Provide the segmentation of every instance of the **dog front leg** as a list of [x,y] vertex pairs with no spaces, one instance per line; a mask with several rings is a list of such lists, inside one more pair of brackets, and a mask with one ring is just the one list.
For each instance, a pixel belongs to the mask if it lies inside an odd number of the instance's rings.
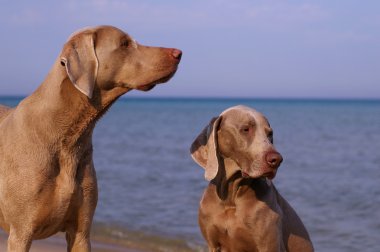
[[74,209],[75,214],[71,215],[71,219],[66,229],[66,238],[69,252],[87,252],[91,251],[90,236],[90,232],[92,221],[96,206],[98,196],[97,189],[96,174],[91,160],[89,164],[81,166],[78,170],[77,178],[79,179],[79,186],[77,187],[76,198],[72,200],[76,203]]
[[67,250],[69,252],[89,252],[91,251],[91,247],[89,235],[86,231],[86,233],[76,232],[78,233],[70,232],[66,232]]
[[23,234],[16,232],[14,228],[11,228],[10,231],[7,244],[7,251],[10,252],[28,252],[31,246],[32,242],[32,236],[28,234]]

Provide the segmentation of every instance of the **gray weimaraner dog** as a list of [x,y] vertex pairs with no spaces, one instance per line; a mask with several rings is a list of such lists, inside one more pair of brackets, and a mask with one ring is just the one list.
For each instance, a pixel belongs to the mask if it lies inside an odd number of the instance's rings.
[[176,72],[182,52],[176,49],[142,46],[123,31],[109,25],[84,29],[73,34],[65,44],[61,53],[44,81],[35,92],[20,102],[16,108],[0,107],[0,227],[9,233],[8,244],[8,251],[28,251],[33,240],[46,238],[60,231],[66,232],[68,251],[90,251],[90,229],[97,202],[97,183],[93,160],[92,134],[97,120],[102,116],[118,97],[133,89],[148,91],[157,84],[168,81]]
[[205,178],[211,182],[205,191],[200,204],[199,221],[202,233],[206,240],[210,251],[215,252],[248,252],[255,251],[276,252],[280,251],[297,252],[306,252],[313,251],[313,247],[307,231],[297,214],[282,196],[277,191],[271,181],[275,177],[277,169],[282,161],[282,157],[276,150],[273,144],[273,132],[266,118],[260,113],[248,107],[242,106],[237,106],[226,110],[218,117],[213,119],[192,144],[191,151],[193,159],[205,169]]

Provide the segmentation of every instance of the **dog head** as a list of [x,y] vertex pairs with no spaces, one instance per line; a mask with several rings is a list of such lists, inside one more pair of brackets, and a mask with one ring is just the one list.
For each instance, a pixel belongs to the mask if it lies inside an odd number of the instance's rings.
[[146,91],[150,90],[157,84],[166,82],[175,74],[182,55],[180,50],[171,48],[151,47],[140,45],[131,37],[126,33],[117,28],[109,26],[101,26],[93,28],[87,28],[72,34],[64,46],[60,58],[62,66],[66,68],[66,72],[70,80],[78,90],[91,99],[94,89],[98,88],[101,90],[110,90],[116,87]]
[[253,178],[266,177],[272,180],[275,176],[278,168],[283,160],[281,155],[276,150],[273,144],[273,132],[266,118],[259,112],[251,108],[243,106],[237,106],[226,110],[218,117],[213,119],[192,144],[191,151],[193,159],[201,166],[205,169],[205,178],[210,181],[217,175],[221,162],[229,159],[229,167],[240,171],[243,177],[249,177]]

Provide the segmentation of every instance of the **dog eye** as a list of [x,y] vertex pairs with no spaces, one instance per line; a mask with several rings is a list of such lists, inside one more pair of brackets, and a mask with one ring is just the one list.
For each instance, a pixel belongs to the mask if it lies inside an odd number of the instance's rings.
[[269,132],[268,134],[268,138],[273,145],[273,132]]
[[121,44],[122,47],[128,47],[129,45],[129,41],[128,40],[124,40]]
[[244,126],[241,128],[241,132],[245,134],[249,133],[251,127],[249,126]]

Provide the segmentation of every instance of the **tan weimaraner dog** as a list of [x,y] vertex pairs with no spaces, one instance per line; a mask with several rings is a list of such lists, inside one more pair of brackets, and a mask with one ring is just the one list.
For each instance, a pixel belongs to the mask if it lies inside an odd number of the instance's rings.
[[282,161],[282,157],[276,150],[273,144],[273,132],[266,118],[260,113],[248,107],[242,106],[237,106],[226,110],[218,117],[213,119],[195,140],[191,147],[192,158],[205,169],[205,178],[211,182],[205,191],[200,204],[199,221],[202,233],[206,240],[210,251],[215,252],[276,252],[280,251],[297,252],[306,252],[313,251],[313,247],[307,231],[297,214],[282,196],[277,191],[271,181],[275,177],[277,169]]
[[46,238],[60,231],[66,232],[68,251],[90,251],[90,229],[97,202],[97,183],[93,160],[92,134],[97,120],[102,116],[118,97],[131,90],[135,89],[147,91],[157,84],[168,81],[175,73],[181,57],[181,51],[176,49],[143,46],[139,44],[123,31],[111,26],[101,26],[82,30],[73,34],[64,46],[61,53],[44,81],[35,92],[21,102],[16,108],[0,107],[0,226],[9,233],[8,244],[8,251],[28,251],[33,240]]

